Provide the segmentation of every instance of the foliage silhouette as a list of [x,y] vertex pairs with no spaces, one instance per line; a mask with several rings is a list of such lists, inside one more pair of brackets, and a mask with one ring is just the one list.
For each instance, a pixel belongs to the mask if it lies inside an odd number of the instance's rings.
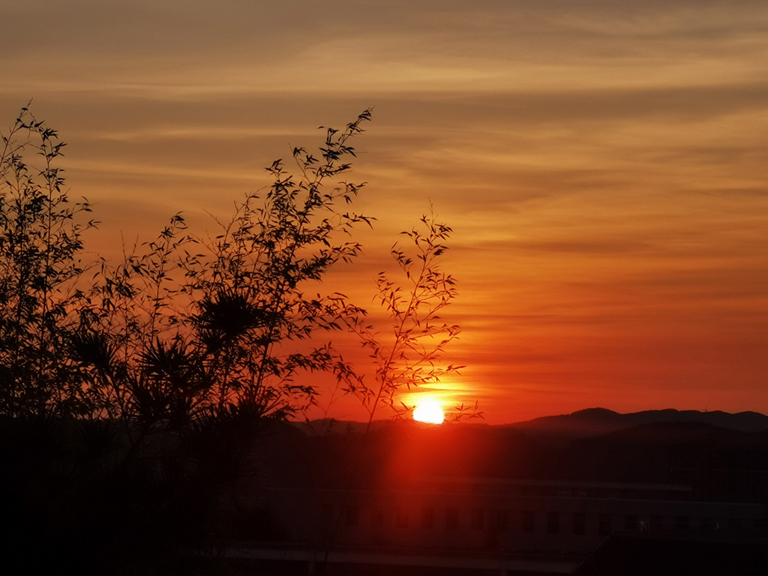
[[[3,139],[0,169],[0,424],[6,433],[0,447],[6,478],[1,482],[3,497],[19,503],[2,521],[6,528],[16,526],[18,570],[24,572],[25,542],[42,542],[59,553],[59,562],[87,573],[122,563],[129,574],[225,533],[230,519],[220,513],[223,496],[253,465],[246,456],[254,437],[270,422],[296,414],[314,402],[318,392],[306,378],[311,372],[330,372],[347,385],[358,377],[337,350],[316,340],[319,333],[344,329],[365,314],[342,294],[312,295],[308,292],[337,262],[353,260],[361,248],[350,236],[355,224],[372,224],[370,219],[348,209],[364,184],[328,183],[344,177],[356,152],[349,142],[372,116],[367,110],[341,131],[327,129],[317,157],[298,147],[292,152],[299,174],[293,177],[278,159],[267,169],[273,181],[264,197],[250,193],[214,237],[199,238],[190,233],[181,214],[175,215],[156,240],[127,249],[117,265],[102,259],[92,266],[94,276],[87,281],[81,261],[83,230],[96,224],[81,217],[91,209],[87,203],[70,204],[57,161],[64,146],[56,133],[24,109]],[[33,452],[34,466],[24,462]]]
[[[457,294],[455,278],[441,270],[440,260],[447,249],[446,242],[453,231],[450,227],[437,221],[434,215],[425,215],[420,220],[423,230],[416,228],[401,233],[411,241],[410,250],[396,243],[391,250],[391,255],[405,278],[402,285],[383,272],[378,274],[376,299],[388,314],[392,323],[392,331],[388,338],[384,336],[363,318],[357,318],[351,328],[359,337],[375,367],[374,385],[368,387],[363,380],[354,383],[350,390],[359,397],[369,414],[371,421],[379,405],[388,406],[401,416],[409,413],[414,409],[397,400],[404,388],[409,391],[422,385],[439,383],[441,378],[458,372],[464,366],[439,364],[441,357],[449,343],[458,337],[461,327],[445,323],[440,316],[440,311],[450,304]],[[463,405],[456,408],[456,414],[464,414]]]
[[82,298],[75,284],[84,271],[78,257],[83,248],[82,231],[94,225],[93,221],[80,222],[78,216],[91,211],[88,202],[71,203],[64,185],[63,171],[57,164],[65,144],[59,140],[57,132],[37,120],[25,106],[2,140],[0,155],[0,414],[15,416],[64,416],[83,412],[80,384],[75,367],[66,353],[68,339],[74,324],[74,313]]
[[320,280],[336,262],[353,260],[361,248],[357,242],[336,240],[339,235],[348,236],[355,224],[372,222],[367,217],[338,208],[351,202],[363,185],[344,182],[328,191],[325,182],[350,170],[350,164],[341,161],[355,152],[347,141],[362,131],[361,124],[371,118],[367,110],[343,131],[328,129],[319,160],[299,147],[293,153],[301,175],[289,175],[279,159],[267,169],[274,181],[264,198],[249,193],[228,223],[219,223],[220,233],[211,239],[189,235],[182,217],[176,214],[156,241],[134,248],[116,268],[103,261],[97,282],[88,295],[72,350],[88,378],[88,388],[95,417],[109,416],[143,423],[139,437],[161,422],[180,428],[192,421],[246,413],[251,417],[285,417],[312,404],[317,391],[310,384],[295,381],[298,372],[328,371],[345,381],[356,378],[348,363],[328,344],[317,345],[312,339],[317,331],[339,330],[364,313],[341,294],[306,296],[306,285]]

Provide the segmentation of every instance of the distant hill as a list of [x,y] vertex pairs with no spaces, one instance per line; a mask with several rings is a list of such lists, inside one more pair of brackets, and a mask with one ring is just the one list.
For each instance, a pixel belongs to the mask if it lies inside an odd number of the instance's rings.
[[667,423],[698,423],[741,432],[756,432],[768,430],[768,416],[754,412],[742,412],[733,414],[720,411],[706,412],[690,410],[681,411],[673,409],[653,410],[626,414],[622,414],[603,408],[591,408],[564,415],[543,417],[506,426],[543,439],[574,439],[601,436],[640,425]]
[[702,423],[723,428],[745,432],[756,432],[768,429],[768,416],[753,411],[741,412],[733,414],[721,411],[703,412],[691,410],[680,411],[671,409],[638,412],[625,415],[637,424],[643,424],[667,422],[672,423],[689,422]]
[[[741,432],[755,432],[768,431],[768,416],[752,411],[741,412],[733,414],[721,411],[704,412],[693,410],[662,409],[623,414],[604,408],[585,409],[569,414],[542,417],[527,421],[495,426],[476,421],[459,424],[463,427],[497,428],[512,429],[543,439],[551,439],[560,438],[569,440],[600,436],[644,424],[675,423],[698,423]],[[365,431],[366,423],[323,419],[309,422],[297,422],[293,425],[309,436],[334,434],[361,433]],[[376,431],[396,424],[391,420],[378,420],[373,422],[371,430]]]

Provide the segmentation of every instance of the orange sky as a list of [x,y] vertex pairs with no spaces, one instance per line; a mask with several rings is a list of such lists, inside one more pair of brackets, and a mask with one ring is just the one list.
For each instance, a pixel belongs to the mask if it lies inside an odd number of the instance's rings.
[[[449,0],[289,2],[116,1],[0,2],[0,113],[6,125],[32,96],[34,112],[58,129],[69,144],[65,164],[72,193],[90,198],[103,225],[87,239],[93,250],[116,251],[121,237],[150,236],[176,211],[183,210],[195,226],[207,227],[206,211],[223,216],[241,195],[269,184],[262,168],[294,146],[318,144],[317,125],[344,125],[366,107],[375,106],[374,121],[359,141],[355,177],[370,183],[359,206],[379,220],[375,232],[360,231],[367,253],[357,268],[338,271],[367,304],[394,237],[430,207],[456,230],[446,267],[460,281],[460,298],[449,314],[465,330],[448,361],[469,365],[461,379],[447,385],[451,400],[479,401],[489,423],[500,423],[601,405],[623,412],[654,408],[768,411],[768,8],[764,1],[483,1],[470,3]],[[355,417],[354,408],[336,404],[338,417]]]

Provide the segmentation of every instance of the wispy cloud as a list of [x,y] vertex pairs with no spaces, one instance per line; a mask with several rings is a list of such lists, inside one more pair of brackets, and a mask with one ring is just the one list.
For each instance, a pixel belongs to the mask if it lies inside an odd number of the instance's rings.
[[196,225],[210,220],[205,212],[226,216],[236,198],[269,184],[262,167],[290,155],[290,146],[320,144],[318,125],[342,125],[367,106],[377,106],[369,132],[359,140],[355,179],[370,182],[359,208],[379,218],[375,231],[363,233],[367,252],[357,271],[344,268],[333,281],[363,296],[386,259],[397,232],[410,227],[431,203],[456,232],[445,266],[460,279],[461,298],[448,314],[466,329],[453,354],[468,366],[464,381],[453,386],[456,397],[490,399],[486,412],[492,422],[596,405],[632,409],[682,404],[698,386],[717,408],[768,410],[768,393],[757,377],[766,366],[768,183],[768,8],[763,1],[555,1],[543,3],[510,0],[336,1],[243,2],[78,0],[65,2],[0,2],[0,16],[7,25],[0,40],[0,111],[7,120],[32,96],[36,113],[58,128],[69,143],[65,165],[73,191],[96,202],[103,224],[100,244],[107,252],[120,241],[120,232],[147,231],[177,210],[185,210]]

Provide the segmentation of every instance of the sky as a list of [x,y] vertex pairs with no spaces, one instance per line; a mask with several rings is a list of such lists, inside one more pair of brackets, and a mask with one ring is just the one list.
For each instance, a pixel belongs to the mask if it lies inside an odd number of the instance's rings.
[[[73,196],[87,196],[102,224],[85,239],[92,252],[115,257],[123,241],[151,238],[176,211],[183,211],[194,228],[211,227],[211,214],[225,217],[239,198],[270,183],[263,168],[295,147],[320,145],[318,126],[342,126],[371,106],[375,117],[358,141],[353,177],[368,184],[357,208],[378,220],[373,231],[359,230],[366,253],[355,266],[338,270],[336,280],[370,309],[377,271],[387,268],[389,246],[430,209],[455,230],[443,268],[457,278],[460,295],[444,316],[462,327],[461,339],[448,350],[445,361],[466,366],[461,375],[431,391],[445,404],[478,401],[488,423],[497,424],[598,406],[624,412],[665,408],[768,412],[768,5],[763,1],[546,1],[244,1],[0,0],[0,126],[6,126],[32,97],[32,111],[57,129],[68,144],[64,164]],[[354,403],[334,400],[329,413],[340,418],[358,417]]]

